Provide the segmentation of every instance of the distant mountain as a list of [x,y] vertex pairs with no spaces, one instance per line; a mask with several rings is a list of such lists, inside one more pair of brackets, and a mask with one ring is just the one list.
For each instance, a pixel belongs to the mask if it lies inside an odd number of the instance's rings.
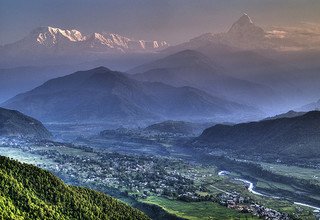
[[[70,30],[47,26],[48,27],[40,27],[33,30],[24,38],[16,42],[0,46],[0,57],[1,55],[0,68],[6,68],[30,65],[52,65],[76,63],[80,63],[104,59],[114,59],[118,56],[124,57],[124,59],[128,59],[134,56],[141,56],[144,54],[151,54],[155,52],[168,47],[168,43],[164,41],[152,40],[137,40],[114,33],[109,33],[105,32],[97,33],[97,32],[87,35],[82,34],[80,31],[74,29]],[[101,61],[99,65],[104,64]]]
[[21,163],[2,156],[0,156],[0,178],[1,182],[0,186],[1,196],[0,194],[1,212],[2,219],[95,219],[99,220],[108,219],[145,220],[149,219],[144,213],[102,193],[85,188],[66,185],[58,178],[49,172],[32,165]]
[[289,118],[282,118],[271,120],[239,124],[231,126],[225,125],[216,125],[205,130],[199,137],[194,140],[193,145],[199,147],[204,146],[215,149],[231,150],[240,154],[255,155],[259,155],[262,157],[267,157],[271,155],[275,158],[283,157],[288,158],[297,158],[301,159],[306,158],[319,158],[320,154],[320,111],[312,111],[300,116]]
[[184,50],[155,61],[139,66],[129,71],[130,73],[138,73],[132,76],[132,77],[139,80],[151,82],[161,82],[175,86],[191,86],[205,91],[213,95],[223,97],[233,101],[255,106],[272,106],[272,104],[279,102],[280,97],[269,87],[262,84],[255,83],[247,80],[239,79],[230,75],[226,69],[213,59],[212,59],[200,52],[192,50]]
[[156,69],[164,69],[185,68],[202,68],[203,70],[210,71],[219,71],[220,67],[216,64],[215,65],[214,61],[207,57],[203,54],[197,51],[193,50],[184,50],[178,52],[154,61],[152,62],[141,65],[130,70],[127,72],[134,73],[141,73],[149,70]]
[[207,120],[213,118],[223,120],[235,117],[239,118],[261,113],[253,108],[212,96],[200,90],[189,87],[175,87],[159,83],[141,82],[130,78],[125,74],[110,70],[104,67],[100,67],[87,71],[80,71],[70,75],[50,80],[38,87],[28,92],[18,95],[4,103],[3,105],[9,108],[16,109],[45,121],[78,121],[85,122],[92,121],[99,122],[103,121],[108,122],[113,121],[118,122],[122,121],[135,120],[135,123],[145,120],[172,119],[182,119]]
[[320,69],[319,63],[316,62],[317,58],[319,59],[319,52],[279,52],[274,50],[270,51],[262,50],[243,50],[219,44],[210,44],[194,49],[209,58],[217,65],[223,68],[225,74],[240,79],[269,87],[277,95],[276,99],[272,98],[273,102],[266,100],[266,108],[270,107],[269,111],[273,109],[278,111],[269,113],[276,114],[293,109],[298,105],[302,105],[307,100],[311,100],[316,99],[320,91],[319,82],[320,84],[320,78],[318,73]]
[[0,136],[8,136],[13,137],[11,136],[25,137],[41,139],[50,139],[52,136],[48,130],[44,127],[42,123],[35,119],[27,116],[17,111],[0,108]]
[[274,45],[270,42],[269,42],[265,32],[262,28],[254,24],[250,17],[246,14],[244,14],[232,25],[228,32],[224,34],[220,34],[217,38],[220,38],[221,43],[239,48],[246,49],[268,49],[274,47]]
[[2,47],[0,52],[5,52],[10,55],[17,55],[21,53],[25,54],[30,53],[34,55],[38,53],[60,54],[63,53],[69,54],[75,52],[94,52],[117,53],[151,51],[163,49],[169,45],[164,41],[155,41],[136,40],[113,33],[108,33],[104,32],[100,33],[96,33],[86,36],[77,30],[70,30],[53,27],[47,26],[49,27],[39,27],[34,30],[27,36],[21,40],[14,43],[5,45]]
[[[224,68],[226,73],[236,78],[266,85],[273,88],[277,93],[287,95],[287,89],[296,94],[302,93],[304,89],[299,86],[301,75],[305,76],[305,71],[301,70],[299,63],[300,61],[294,58],[300,52],[285,53],[276,49],[280,46],[273,43],[267,33],[260,27],[254,24],[250,17],[245,14],[236,21],[226,33],[214,34],[207,33],[179,45],[169,47],[163,51],[166,54],[171,54],[179,52],[183,50],[195,50],[205,55],[213,62],[217,65]],[[291,59],[295,59],[292,63]]]
[[310,111],[319,110],[320,108],[320,98],[318,101],[310,103],[299,108],[296,110],[303,111]]
[[306,114],[306,112],[298,112],[291,110],[285,113],[281,114],[280,114],[270,117],[263,119],[266,120],[271,120],[283,118],[291,118],[299,116]]
[[[319,30],[314,27],[311,31],[310,29],[284,28],[277,27],[266,30],[256,25],[247,14],[243,14],[238,20],[233,23],[227,32],[215,34],[213,33],[206,33],[194,38],[187,42],[169,47],[163,51],[170,53],[175,53],[175,52],[187,49],[195,49],[205,45],[216,44],[225,45],[240,50],[267,50],[290,51],[304,50],[320,48]],[[312,42],[307,43],[309,38],[308,33],[312,38]]]
[[[319,33],[316,28],[310,29],[306,29],[305,36],[302,29],[298,29],[299,37],[295,36],[295,29],[286,30],[282,32],[275,30],[265,30],[254,23],[248,15],[244,14],[235,22],[231,26],[227,32],[217,34],[207,33],[194,38],[187,42],[166,48],[162,52],[164,56],[175,54],[182,51],[191,50],[199,52],[207,57],[215,67],[220,67],[219,73],[235,78],[268,87],[269,91],[245,94],[242,98],[247,96],[246,100],[238,99],[242,91],[236,90],[232,93],[233,88],[224,92],[232,92],[224,96],[228,99],[253,105],[263,105],[263,110],[271,114],[278,114],[293,108],[298,105],[302,105],[307,100],[313,100],[320,91],[319,85],[320,81],[319,73],[319,55],[320,43]],[[151,70],[155,70],[153,65],[143,69],[144,65],[133,69],[131,72],[136,73],[143,73],[148,72],[154,74]],[[161,74],[167,77],[172,76],[172,73],[161,69]],[[308,34],[312,35],[313,43],[309,43]],[[255,97],[251,98],[250,95],[257,94],[262,96],[259,98]],[[149,78],[144,74],[143,78]],[[206,91],[206,88],[200,88]],[[273,95],[269,92],[272,91]],[[220,94],[213,91],[216,94]]]
[[260,27],[255,25],[251,19],[247,14],[243,14],[237,21],[233,23],[230,29],[225,33],[220,33],[216,34],[210,33],[206,33],[192,39],[188,42],[166,48],[165,51],[171,53],[187,49],[194,49],[205,46],[205,45],[216,44],[224,45],[238,50],[266,49],[268,49],[275,47],[266,36],[266,32]]

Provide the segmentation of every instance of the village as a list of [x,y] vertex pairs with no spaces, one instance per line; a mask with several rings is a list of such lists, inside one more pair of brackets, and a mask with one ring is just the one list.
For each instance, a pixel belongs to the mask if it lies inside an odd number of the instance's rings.
[[246,213],[250,213],[254,215],[264,219],[283,220],[288,220],[290,219],[288,215],[269,208],[267,208],[261,205],[256,204],[253,200],[248,197],[244,197],[240,195],[240,194],[236,192],[231,192],[233,193],[223,193],[218,196],[218,200],[219,204],[220,204],[227,207],[231,209],[234,209],[240,212]]

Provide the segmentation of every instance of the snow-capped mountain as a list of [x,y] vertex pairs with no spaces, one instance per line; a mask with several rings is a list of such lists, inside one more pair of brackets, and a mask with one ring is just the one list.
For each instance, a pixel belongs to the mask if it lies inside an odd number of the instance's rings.
[[94,33],[86,36],[77,30],[68,30],[47,26],[49,27],[40,27],[30,32],[30,34],[21,40],[11,44],[4,45],[2,49],[6,54],[13,55],[25,54],[30,53],[34,55],[40,55],[44,53],[49,54],[71,54],[75,52],[90,53],[94,52],[107,53],[119,53],[142,52],[151,52],[166,48],[169,45],[164,41],[155,41],[137,40],[122,36],[118,34],[110,33]]
[[110,49],[114,49],[118,50],[122,52],[135,51],[154,51],[160,49],[166,48],[168,45],[165,41],[156,41],[134,40],[127,37],[122,36],[118,34],[102,32],[103,33],[92,33],[94,34],[88,36],[86,40],[83,42],[85,46],[85,47],[94,49],[95,50],[102,50],[102,51],[106,48]]
[[261,47],[269,47],[268,42],[266,42],[266,34],[264,30],[260,27],[255,25],[251,19],[247,14],[244,14],[233,24],[227,33],[225,33],[224,40],[226,41],[233,46],[246,49],[253,49]]
[[243,40],[246,38],[254,38],[261,39],[265,37],[265,33],[263,29],[262,28],[255,25],[251,19],[247,14],[244,14],[233,24],[227,33],[227,36],[238,40]]
[[[281,28],[266,30],[256,25],[247,14],[243,14],[237,21],[233,23],[228,31],[224,33],[220,33],[216,34],[212,33],[206,33],[194,38],[187,42],[174,46],[169,47],[165,51],[169,53],[172,53],[188,49],[196,49],[210,45],[223,45],[238,50],[272,49],[277,50],[294,50],[313,49],[320,48],[320,37],[319,39],[320,28],[316,29],[294,28]],[[310,36],[313,36],[311,43],[309,35]]]
[[231,48],[243,49],[245,50],[266,48],[271,46],[267,40],[270,39],[266,37],[267,33],[261,28],[255,25],[251,18],[247,14],[243,14],[236,22],[234,22],[228,31],[224,33],[217,33],[219,34],[211,33],[206,33],[194,38],[187,42],[183,43],[179,45],[169,47],[166,51],[170,53],[177,52],[182,50],[191,49],[197,49],[204,46],[209,45],[222,45],[227,46]]
[[45,45],[47,47],[51,47],[62,41],[70,42],[76,42],[83,41],[87,38],[86,37],[82,35],[80,31],[76,30],[64,30],[59,28],[49,27],[40,27],[31,32],[31,39],[37,38],[36,39],[37,43],[41,45]]

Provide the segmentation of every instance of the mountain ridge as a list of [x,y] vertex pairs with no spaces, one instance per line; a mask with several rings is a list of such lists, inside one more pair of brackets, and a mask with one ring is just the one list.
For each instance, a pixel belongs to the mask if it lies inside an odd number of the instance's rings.
[[249,105],[256,106],[259,108],[267,103],[267,107],[281,99],[271,87],[263,84],[236,77],[229,73],[229,71],[220,63],[198,51],[187,49],[164,57],[155,61],[141,65],[129,71],[131,73],[136,73],[130,76],[138,80],[150,82],[160,82],[175,86],[190,86],[205,91],[209,94],[224,97],[229,100]]
[[320,147],[319,143],[320,137],[320,111],[312,111],[299,116],[288,118],[279,118],[254,122],[244,123],[233,125],[216,125],[205,130],[203,132],[200,136],[193,141],[194,146],[198,147],[205,146],[210,149],[219,149],[230,150],[242,154],[250,155],[255,154],[265,157],[269,155],[273,155],[273,157],[293,158],[300,159],[304,158],[308,159],[317,158],[320,154]]
[[162,118],[175,119],[188,117],[202,119],[214,117],[230,117],[235,114],[247,114],[259,111],[251,107],[232,102],[221,98],[212,96],[200,90],[188,86],[180,87],[175,87],[161,83],[155,82],[142,82],[132,79],[126,74],[108,69],[104,67],[100,67],[86,71],[79,71],[69,75],[50,80],[28,92],[20,94],[9,100],[2,105],[19,110],[33,116],[45,121],[58,121],[71,120],[76,121],[99,120],[118,120],[149,119],[153,120]]
[[[205,33],[193,38],[186,42],[177,45],[173,45],[166,48],[161,52],[168,54],[174,53],[186,49],[194,49],[209,44],[218,44],[227,46],[236,50],[260,50],[273,51],[273,50],[281,52],[288,51],[298,51],[306,49],[306,50],[314,48],[320,49],[319,40],[313,40],[312,47],[307,43],[303,43],[301,39],[304,32],[300,30],[301,34],[296,32],[296,28],[270,28],[267,30],[259,26],[250,18],[248,14],[244,13],[239,19],[232,23],[230,27],[226,32],[216,33]],[[314,36],[318,36],[319,34],[315,32]],[[295,37],[298,33],[299,37]]]
[[119,35],[120,34],[103,32],[99,33],[95,32],[91,34],[87,35],[82,34],[81,32],[75,29],[71,29],[71,30],[48,26],[42,26],[31,31],[29,35],[18,41],[10,44],[3,45],[0,49],[4,54],[15,55],[28,52],[43,54],[44,53],[55,54],[74,53],[80,51],[88,53],[93,52],[116,53],[121,53],[150,52],[165,48],[169,45],[167,42],[154,40],[150,41],[142,40],[137,40]]

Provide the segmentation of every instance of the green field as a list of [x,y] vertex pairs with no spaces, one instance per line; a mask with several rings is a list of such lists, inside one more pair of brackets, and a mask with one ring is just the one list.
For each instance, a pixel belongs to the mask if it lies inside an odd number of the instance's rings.
[[274,173],[286,176],[294,177],[300,179],[312,180],[314,182],[318,184],[320,184],[320,173],[319,169],[304,168],[295,166],[289,166],[281,164],[280,164],[260,163],[264,169],[268,170]]
[[157,205],[161,207],[166,211],[179,217],[180,217],[192,220],[207,220],[212,219],[210,220],[231,219],[260,219],[256,217],[249,214],[243,214],[231,209],[225,207],[213,202],[185,202],[174,200],[167,199],[162,197],[151,196],[146,199],[140,201],[147,203]]

